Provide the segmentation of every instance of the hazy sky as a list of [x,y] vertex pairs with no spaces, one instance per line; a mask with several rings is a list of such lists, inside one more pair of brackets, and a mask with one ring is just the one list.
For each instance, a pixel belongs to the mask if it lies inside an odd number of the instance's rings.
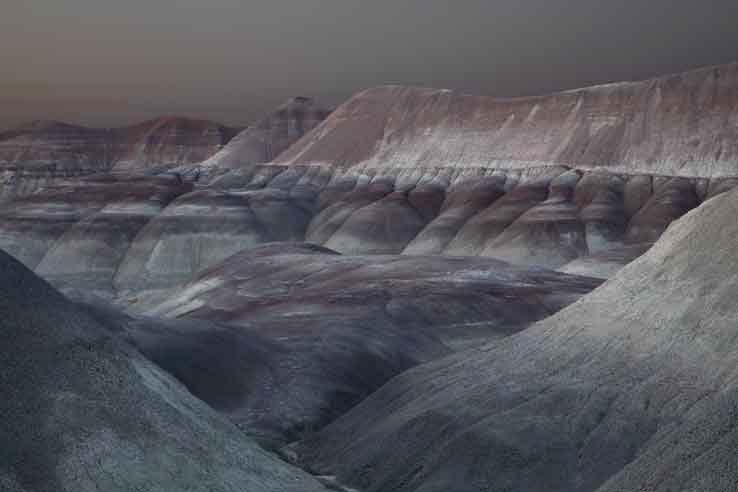
[[0,15],[0,128],[33,119],[51,118],[92,125],[120,125],[166,113],[209,118],[228,123],[247,123],[292,95],[307,95],[335,105],[362,88],[392,83],[460,89],[474,93],[505,96],[535,94],[613,80],[637,79],[698,66],[738,60],[738,0],[370,0],[2,0]]

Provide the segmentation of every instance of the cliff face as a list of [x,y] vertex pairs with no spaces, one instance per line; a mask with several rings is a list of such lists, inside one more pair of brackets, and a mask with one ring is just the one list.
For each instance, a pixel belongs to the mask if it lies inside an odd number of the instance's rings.
[[208,121],[169,117],[153,120],[129,127],[105,129],[85,127],[50,121],[39,121],[0,134],[0,199],[26,195],[65,178],[81,176],[104,171],[141,172],[200,162],[215,153],[235,135],[238,130]]
[[583,169],[601,168],[628,173],[666,174],[704,177],[738,175],[738,63],[642,81],[612,84],[532,98],[502,99],[467,95],[443,90],[396,87],[382,87],[362,92],[337,109],[324,123],[277,159],[276,163],[291,164],[325,163],[342,167],[361,165],[368,167],[464,167],[515,168],[548,165],[561,165]]

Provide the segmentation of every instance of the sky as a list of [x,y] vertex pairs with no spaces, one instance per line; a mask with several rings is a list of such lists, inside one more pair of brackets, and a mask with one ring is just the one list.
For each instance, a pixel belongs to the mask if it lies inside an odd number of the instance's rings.
[[36,119],[54,119],[95,126],[119,126],[162,115],[178,115],[211,119],[229,124],[248,124],[292,96],[310,96],[333,107],[362,89],[378,85],[396,84],[446,88],[502,97],[540,94],[605,82],[640,79],[702,66],[738,61],[738,0],[725,0],[377,0],[2,0],[0,19],[0,129]]

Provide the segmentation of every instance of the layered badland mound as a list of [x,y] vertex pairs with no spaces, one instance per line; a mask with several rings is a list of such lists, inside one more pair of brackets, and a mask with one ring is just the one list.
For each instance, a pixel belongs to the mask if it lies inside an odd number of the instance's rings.
[[[253,334],[270,340],[271,348],[255,358],[233,349],[214,350],[215,340],[231,340],[208,327],[188,345],[182,333],[158,332],[156,347],[144,350],[161,366],[177,375],[196,394],[219,409],[250,434],[271,447],[277,443],[284,444],[323,427],[398,374],[418,364],[438,358],[460,348],[513,334],[561,309],[596,287],[600,281],[543,270],[515,267],[491,259],[409,256],[344,256],[313,245],[273,243],[239,253],[211,269],[167,301],[149,311],[147,315],[229,325],[242,336]],[[255,360],[269,368],[256,377],[253,370],[239,369],[229,377],[216,369],[222,365],[237,367]],[[243,380],[241,385],[221,382]]]
[[248,170],[226,174],[205,188],[171,174],[152,177],[101,176],[75,180],[74,184],[59,185],[0,207],[0,246],[60,287],[92,289],[108,297],[139,298],[142,291],[164,291],[192,281],[197,274],[243,249],[274,241],[308,241],[344,254],[390,254],[487,256],[522,265],[545,267],[592,276],[607,277],[648,248],[671,222],[709,198],[735,186],[734,178],[705,179],[584,172],[555,167],[504,172],[480,169],[409,170],[385,174],[357,174],[319,166],[250,166]]

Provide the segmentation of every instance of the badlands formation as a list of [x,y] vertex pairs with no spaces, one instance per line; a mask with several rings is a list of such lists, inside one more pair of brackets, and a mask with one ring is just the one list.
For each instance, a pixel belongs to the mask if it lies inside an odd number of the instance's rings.
[[242,132],[206,122],[159,120],[126,130],[94,130],[43,122],[0,134],[0,248],[16,258],[0,254],[3,349],[0,388],[11,397],[0,403],[0,489],[22,492],[57,490],[353,490],[391,492],[480,491],[719,491],[735,489],[736,409],[736,238],[738,227],[738,63],[638,82],[618,83],[532,98],[499,99],[421,88],[382,87],[359,93],[331,113],[307,98],[295,98]]

